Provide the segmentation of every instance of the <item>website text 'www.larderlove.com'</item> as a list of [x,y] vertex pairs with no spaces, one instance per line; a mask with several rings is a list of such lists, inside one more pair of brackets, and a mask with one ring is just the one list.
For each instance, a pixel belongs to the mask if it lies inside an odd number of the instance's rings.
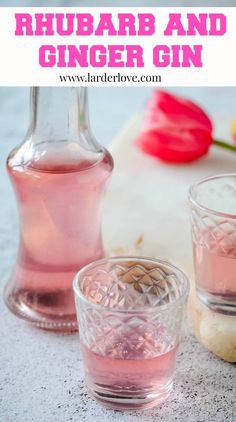
[[139,75],[126,74],[126,75],[119,73],[119,72],[113,75],[105,72],[101,74],[94,74],[89,72],[82,75],[59,75],[59,79],[61,83],[75,82],[84,83],[127,83],[156,83],[154,84],[162,83],[162,75],[143,75],[137,76]]

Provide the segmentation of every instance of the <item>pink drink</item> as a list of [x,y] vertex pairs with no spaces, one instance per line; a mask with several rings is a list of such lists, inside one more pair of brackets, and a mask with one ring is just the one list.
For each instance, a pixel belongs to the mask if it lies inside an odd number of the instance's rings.
[[196,277],[196,285],[201,296],[208,295],[213,296],[212,300],[217,299],[227,300],[228,302],[232,302],[236,301],[236,236],[233,232],[229,237],[223,230],[217,234],[212,235],[212,231],[205,231],[198,236],[197,243],[193,242],[194,250],[195,271]]
[[[162,342],[153,340],[151,336],[140,331],[139,336],[135,335],[136,340],[134,341],[134,334],[127,334],[115,341],[111,338],[110,346],[106,348],[105,355],[93,352],[81,342],[81,346],[86,374],[87,384],[92,394],[101,401],[106,396],[105,401],[107,405],[110,397],[111,407],[112,403],[121,408],[135,408],[135,398],[150,397],[150,401],[143,404],[143,408],[150,407],[159,404],[165,400],[171,391],[176,360],[177,346],[173,346],[166,340]],[[102,338],[96,340],[96,347],[98,350],[100,341],[102,350],[104,348],[103,344],[104,342]],[[120,403],[121,397],[126,397],[126,402]],[[132,400],[129,402],[129,395]]]
[[90,264],[76,275],[73,285],[79,321],[81,347],[86,378],[86,383],[93,397],[105,405],[115,409],[137,409],[154,407],[164,402],[171,392],[175,367],[183,309],[188,292],[188,281],[182,272],[167,262],[145,258],[129,256],[104,259]]
[[[101,201],[107,180],[112,168],[112,160],[109,154],[105,153],[101,160],[94,163],[87,160],[80,161],[73,153],[67,157],[64,146],[62,150],[65,164],[61,164],[63,161],[57,152],[43,156],[37,161],[22,165],[12,156],[8,162],[8,170],[17,196],[20,219],[20,242],[17,262],[8,285],[6,293],[8,305],[14,312],[42,327],[49,328],[53,329],[54,324],[59,329],[66,325],[75,326],[76,317],[72,289],[72,282],[74,274],[84,265],[104,255],[100,229],[101,217]],[[59,156],[58,163],[55,158]]]

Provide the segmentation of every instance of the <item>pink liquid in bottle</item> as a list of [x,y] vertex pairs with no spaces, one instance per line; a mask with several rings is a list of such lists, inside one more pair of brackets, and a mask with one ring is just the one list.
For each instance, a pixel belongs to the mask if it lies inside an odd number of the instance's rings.
[[[104,256],[104,252],[101,234],[101,222],[102,200],[107,182],[112,170],[113,164],[110,154],[104,149],[95,145],[86,144],[70,132],[67,139],[61,140],[57,134],[56,139],[34,140],[30,139],[10,154],[7,164],[8,171],[15,191],[18,206],[20,225],[20,238],[17,261],[5,291],[5,299],[8,306],[16,315],[33,323],[42,328],[61,331],[71,331],[77,329],[72,284],[75,273],[84,265],[94,260]],[[50,98],[50,90],[46,96]],[[74,141],[68,141],[71,137]],[[55,121],[54,126],[59,122]]]

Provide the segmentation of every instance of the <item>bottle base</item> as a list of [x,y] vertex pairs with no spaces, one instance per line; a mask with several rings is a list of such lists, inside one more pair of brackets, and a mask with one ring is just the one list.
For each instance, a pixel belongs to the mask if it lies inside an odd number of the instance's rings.
[[32,324],[38,328],[49,331],[60,332],[74,332],[78,330],[76,316],[72,291],[45,292],[37,293],[31,291],[21,290],[13,293],[8,291],[8,288],[6,288],[4,296],[5,303],[11,312],[18,317]]

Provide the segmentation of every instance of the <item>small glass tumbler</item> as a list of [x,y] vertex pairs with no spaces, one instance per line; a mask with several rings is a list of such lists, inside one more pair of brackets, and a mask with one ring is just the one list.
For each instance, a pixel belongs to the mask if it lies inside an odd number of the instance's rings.
[[116,257],[96,261],[83,268],[76,276],[74,282],[74,289],[80,336],[80,341],[85,371],[86,383],[89,390],[93,397],[106,406],[116,409],[135,409],[152,407],[160,404],[168,397],[172,388],[183,311],[189,288],[189,284],[186,277],[179,269],[164,261],[138,257]]
[[206,178],[190,187],[189,195],[191,210],[191,220],[196,287],[197,295],[202,302],[214,311],[231,315],[236,315],[236,174],[224,174]]

